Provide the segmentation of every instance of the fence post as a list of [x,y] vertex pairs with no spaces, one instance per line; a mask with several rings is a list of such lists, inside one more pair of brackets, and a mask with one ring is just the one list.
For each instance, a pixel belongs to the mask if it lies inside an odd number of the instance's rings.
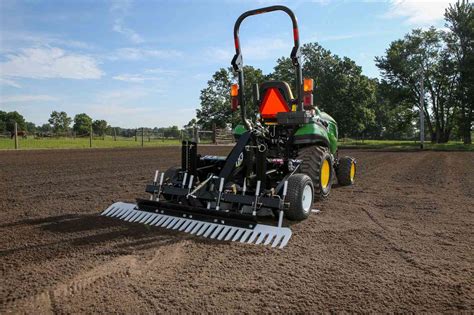
[[15,145],[15,149],[18,149],[18,126],[17,122],[15,122],[14,127],[14,133]]
[[138,129],[136,129],[135,132],[135,141],[137,141],[137,135]]
[[212,132],[213,130],[212,138],[213,144],[216,145],[217,143],[216,131],[217,131],[216,125],[214,122],[212,125]]
[[89,143],[90,141],[90,148],[92,148],[92,144],[93,130],[91,125],[90,130],[90,136],[89,141],[90,139]]
[[113,128],[114,132],[114,141],[116,141],[116,128]]
[[144,144],[144,129],[142,126],[141,131],[141,145],[143,148]]

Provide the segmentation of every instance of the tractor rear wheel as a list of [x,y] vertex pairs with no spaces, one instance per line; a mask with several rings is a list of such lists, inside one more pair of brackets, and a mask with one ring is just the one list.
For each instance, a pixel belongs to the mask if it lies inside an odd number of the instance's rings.
[[339,159],[338,164],[336,170],[336,174],[338,181],[338,182],[341,186],[345,186],[352,185],[354,182],[355,177],[356,173],[356,161],[353,157],[346,156]]
[[286,202],[289,202],[289,208],[285,212],[286,217],[290,220],[300,221],[306,219],[310,214],[313,202],[314,187],[312,181],[310,177],[304,174],[292,174],[288,179],[288,189],[286,197]]
[[329,194],[331,189],[333,177],[333,165],[331,156],[326,147],[318,146],[311,146],[300,149],[297,158],[302,161],[299,172],[307,175],[312,179],[314,186],[314,200],[317,201],[324,200]]

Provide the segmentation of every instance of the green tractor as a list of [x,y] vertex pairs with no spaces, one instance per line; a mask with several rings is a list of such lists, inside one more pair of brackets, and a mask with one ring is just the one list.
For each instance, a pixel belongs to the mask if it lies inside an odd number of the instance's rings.
[[[182,147],[181,165],[169,169],[160,175],[156,170],[153,182],[145,188],[150,195],[150,199],[138,199],[135,204],[119,202],[112,204],[102,215],[181,231],[210,238],[283,247],[287,244],[292,234],[290,228],[284,226],[284,217],[291,221],[305,220],[312,212],[313,202],[325,199],[329,195],[333,181],[337,178],[338,183],[343,186],[353,184],[356,172],[356,160],[351,157],[337,157],[337,124],[334,119],[313,105],[313,79],[303,79],[297,20],[293,12],[285,6],[272,6],[245,12],[237,20],[234,27],[235,54],[231,63],[238,76],[238,84],[231,85],[231,105],[233,110],[240,108],[242,124],[235,127],[234,133],[237,142],[227,157],[197,154],[197,142],[184,141]],[[296,98],[287,82],[280,81],[263,82],[253,88],[253,104],[260,110],[253,122],[247,116],[243,85],[245,84],[239,34],[240,23],[247,17],[273,11],[283,11],[290,17],[293,25],[294,45],[290,56],[296,71]]]

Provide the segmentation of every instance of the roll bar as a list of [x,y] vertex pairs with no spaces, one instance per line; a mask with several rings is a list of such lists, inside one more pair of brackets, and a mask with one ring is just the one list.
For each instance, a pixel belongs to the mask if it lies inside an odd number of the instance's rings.
[[239,32],[240,26],[244,19],[250,16],[276,11],[282,11],[288,14],[291,19],[293,27],[294,46],[291,52],[290,56],[293,64],[296,69],[297,99],[297,107],[298,111],[304,111],[303,102],[303,84],[299,35],[297,20],[292,10],[285,6],[279,5],[275,5],[245,12],[239,16],[234,26],[234,36],[235,50],[236,52],[231,63],[234,70],[238,73],[239,93],[239,102],[241,109],[241,117],[244,123],[249,130],[252,128],[246,116],[246,109],[244,101],[244,84],[243,61],[240,46]]

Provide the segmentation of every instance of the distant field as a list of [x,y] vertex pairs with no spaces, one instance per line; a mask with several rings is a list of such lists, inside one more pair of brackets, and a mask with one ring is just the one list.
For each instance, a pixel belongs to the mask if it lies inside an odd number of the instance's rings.
[[[19,149],[68,149],[89,148],[89,138],[49,138],[35,139],[31,137],[27,139],[19,139]],[[356,149],[395,150],[405,151],[410,150],[415,150],[419,149],[419,143],[412,141],[380,140],[367,140],[363,141],[355,140],[346,140],[339,143],[339,148]],[[112,148],[141,147],[141,140],[139,137],[137,142],[132,138],[119,138],[115,141],[111,136],[104,139],[98,138],[93,139],[92,148]],[[451,150],[474,151],[474,145],[465,145],[460,142],[451,142],[444,144],[432,144],[425,141],[425,149],[430,150],[434,150],[447,151]],[[150,147],[180,145],[180,140],[168,139],[159,140],[154,138],[150,141],[144,139],[144,147]],[[14,149],[14,140],[7,138],[0,138],[0,150],[10,149]]]
[[[89,138],[49,138],[35,139],[31,137],[27,139],[19,139],[19,149],[69,149],[88,148],[90,147]],[[118,138],[114,141],[113,137],[107,137],[103,140],[102,138],[95,138],[92,142],[92,148],[112,148],[135,147],[141,147],[141,140],[139,137],[137,142],[132,138]],[[144,147],[151,147],[173,145],[180,145],[180,140],[172,140],[174,139],[166,140],[156,140],[156,139],[149,141],[145,138],[144,143]],[[0,138],[0,149],[14,149],[14,139]]]
[[[346,141],[339,142],[339,148],[356,149],[378,149],[382,150],[385,149],[405,151],[408,150],[416,150],[420,148],[420,143],[413,141],[387,140],[350,140]],[[453,141],[443,144],[433,144],[429,142],[424,142],[424,149],[428,150],[445,151],[455,150],[456,151],[474,151],[474,145],[464,145],[462,142]]]

